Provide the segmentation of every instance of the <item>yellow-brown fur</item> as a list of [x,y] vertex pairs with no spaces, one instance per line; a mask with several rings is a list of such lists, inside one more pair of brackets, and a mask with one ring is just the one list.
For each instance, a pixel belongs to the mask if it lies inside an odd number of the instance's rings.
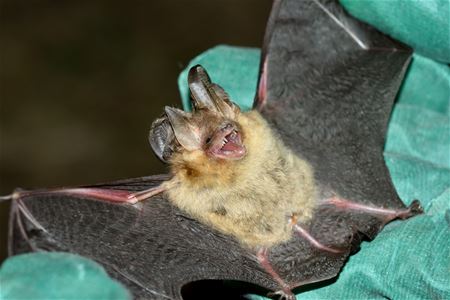
[[227,160],[212,158],[202,150],[184,151],[174,154],[170,161],[173,178],[165,184],[169,198],[174,204],[200,221],[226,234],[231,234],[246,247],[269,247],[288,240],[291,236],[289,217],[294,216],[301,221],[307,221],[312,217],[316,196],[312,170],[308,163],[295,155],[281,141],[257,111],[252,111],[245,113],[238,113],[235,120],[239,124],[247,154],[240,160]]

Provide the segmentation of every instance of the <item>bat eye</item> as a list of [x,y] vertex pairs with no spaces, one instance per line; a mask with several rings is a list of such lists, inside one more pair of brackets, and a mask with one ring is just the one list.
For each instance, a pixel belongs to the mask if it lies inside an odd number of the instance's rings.
[[210,136],[209,138],[208,136],[205,142],[207,144],[209,144],[211,141],[212,137]]

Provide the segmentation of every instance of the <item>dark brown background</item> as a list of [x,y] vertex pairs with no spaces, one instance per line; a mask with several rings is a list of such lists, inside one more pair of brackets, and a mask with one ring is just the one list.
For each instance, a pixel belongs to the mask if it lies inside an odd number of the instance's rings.
[[[8,194],[16,187],[30,188],[78,185],[165,172],[165,168],[153,155],[147,141],[147,132],[153,119],[161,113],[165,104],[180,105],[176,80],[179,73],[192,57],[215,45],[224,44],[260,47],[266,23],[272,0],[200,0],[96,1],[2,0],[0,7],[0,195]],[[0,206],[0,262],[5,258],[8,203],[2,202]]]

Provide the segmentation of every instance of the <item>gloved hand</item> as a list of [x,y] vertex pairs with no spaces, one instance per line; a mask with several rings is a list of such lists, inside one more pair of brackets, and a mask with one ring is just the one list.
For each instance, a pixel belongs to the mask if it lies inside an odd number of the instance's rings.
[[[359,255],[352,256],[335,283],[319,289],[312,289],[301,294],[301,299],[341,299],[382,298],[387,297],[395,299],[450,298],[450,277],[448,271],[450,256],[448,244],[450,237],[450,123],[450,69],[448,65],[436,62],[432,59],[450,62],[448,36],[449,27],[448,4],[447,0],[411,1],[341,0],[342,4],[356,17],[360,17],[386,33],[415,47],[427,57],[415,54],[391,117],[385,150],[385,158],[398,193],[405,202],[420,199],[427,213],[404,222],[391,222],[372,243],[363,243]],[[98,265],[86,259],[68,254],[54,253],[37,253],[10,258],[0,268],[0,299],[129,299],[129,294],[116,282],[110,279]],[[256,87],[260,51],[256,49],[217,46],[196,57],[179,77],[179,85],[184,107],[188,107],[187,71],[191,65],[201,64],[207,68],[214,81],[225,88],[233,100],[244,109],[251,109]]]
[[32,253],[15,256],[5,261],[0,270],[0,299],[5,300],[63,300],[67,300],[71,299],[76,300],[98,300],[102,299],[121,300],[130,300],[131,296],[124,286],[116,281],[111,279],[100,265],[90,260],[77,255],[66,253],[61,253],[51,252],[49,253],[42,252],[38,253]]

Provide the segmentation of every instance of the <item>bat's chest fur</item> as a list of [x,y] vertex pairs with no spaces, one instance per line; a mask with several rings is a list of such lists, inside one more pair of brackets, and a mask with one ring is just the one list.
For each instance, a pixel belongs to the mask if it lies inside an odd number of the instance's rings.
[[242,128],[247,154],[243,159],[236,161],[219,161],[208,158],[203,152],[193,153],[184,153],[172,162],[173,179],[166,184],[170,185],[167,193],[172,202],[195,218],[224,233],[232,235],[244,245],[249,247],[270,246],[286,241],[291,237],[291,229],[288,218],[294,215],[301,221],[307,222],[312,216],[316,195],[312,170],[308,163],[298,157],[289,150],[273,132],[263,118],[257,112],[253,111],[241,115],[238,120]]

